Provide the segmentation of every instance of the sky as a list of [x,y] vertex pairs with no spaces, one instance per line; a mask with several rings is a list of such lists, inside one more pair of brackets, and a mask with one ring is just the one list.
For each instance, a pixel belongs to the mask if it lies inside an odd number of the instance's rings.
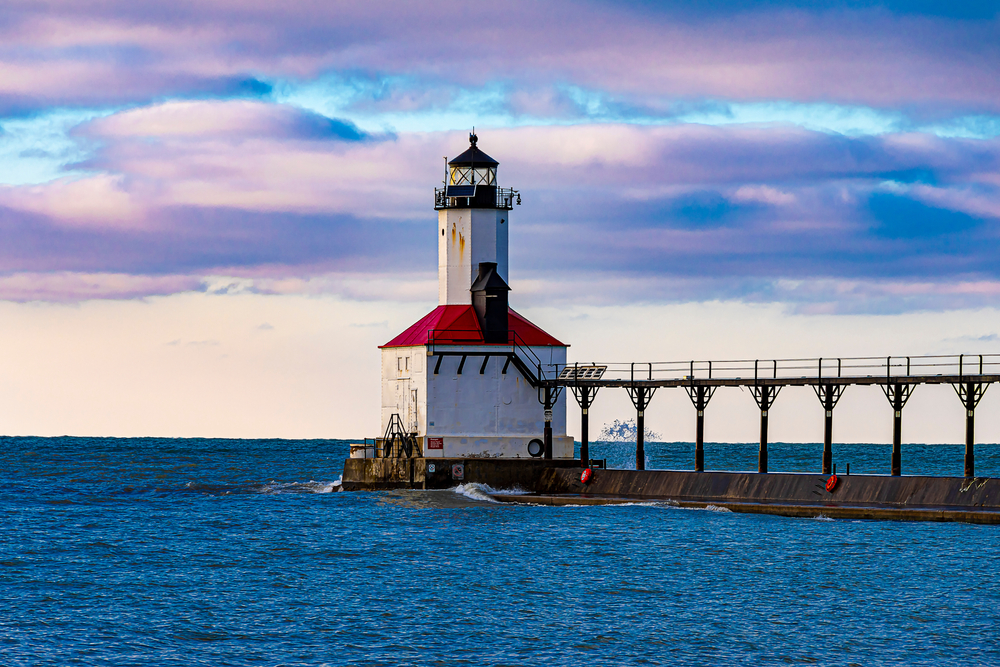
[[[570,359],[619,361],[1000,352],[1000,4],[915,1],[515,2],[506,3],[262,1],[8,0],[0,12],[0,389],[0,434],[292,437],[372,437],[378,427],[378,347],[436,305],[436,220],[432,196],[442,177],[442,157],[461,153],[474,125],[483,149],[500,162],[499,182],[523,194],[511,220],[511,305],[570,345]],[[961,406],[947,388],[921,388],[903,439],[924,442],[962,442]],[[892,423],[885,398],[855,387],[838,410],[838,437],[850,441],[884,441]],[[773,407],[772,439],[813,442],[822,437],[822,412],[814,396],[789,391]],[[710,406],[707,439],[754,441],[756,410],[750,397],[731,392]],[[686,397],[662,392],[646,415],[667,440],[690,440],[694,427]],[[979,438],[1000,443],[1000,394],[986,393]],[[593,408],[598,422],[629,416],[625,396],[602,396]]]

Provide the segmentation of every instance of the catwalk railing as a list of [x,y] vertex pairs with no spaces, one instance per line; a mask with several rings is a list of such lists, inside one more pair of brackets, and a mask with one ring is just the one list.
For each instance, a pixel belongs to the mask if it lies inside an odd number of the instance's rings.
[[542,365],[539,373],[543,385],[566,386],[624,387],[641,385],[659,387],[700,385],[707,386],[747,386],[757,384],[798,385],[845,384],[890,384],[955,383],[972,379],[989,382],[1000,381],[1000,354],[983,355],[934,355],[912,356],[725,360],[721,361],[697,360],[666,362],[644,362],[622,363],[592,362],[561,365]]
[[696,411],[695,471],[704,471],[704,429],[706,408],[718,387],[747,387],[760,410],[760,443],[757,471],[765,474],[768,469],[768,424],[769,412],[781,389],[787,386],[810,386],[826,412],[822,469],[824,474],[831,473],[833,412],[846,387],[850,385],[879,385],[893,410],[893,445],[890,469],[892,475],[901,475],[902,411],[915,387],[922,384],[951,384],[966,410],[966,432],[965,477],[974,477],[974,412],[989,384],[1000,381],[1000,354],[881,357],[801,358],[793,359],[619,363],[580,363],[540,366],[537,377],[539,390],[544,391],[546,415],[550,414],[556,396],[565,388],[570,388],[581,409],[581,460],[589,462],[588,411],[601,387],[625,388],[636,410],[636,469],[645,468],[643,433],[645,412],[655,392],[661,388],[680,387],[686,391]]

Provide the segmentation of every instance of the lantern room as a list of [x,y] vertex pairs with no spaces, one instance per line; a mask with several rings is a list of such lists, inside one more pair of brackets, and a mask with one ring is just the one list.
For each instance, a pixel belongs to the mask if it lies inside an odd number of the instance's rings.
[[498,162],[479,149],[477,145],[478,137],[473,132],[470,136],[470,147],[460,155],[448,162],[448,186],[496,186],[496,179]]
[[478,137],[474,132],[469,135],[470,147],[460,155],[447,162],[444,187],[435,189],[435,209],[464,208],[491,209],[510,210],[515,203],[520,203],[517,190],[498,188],[497,171],[499,163],[477,147]]

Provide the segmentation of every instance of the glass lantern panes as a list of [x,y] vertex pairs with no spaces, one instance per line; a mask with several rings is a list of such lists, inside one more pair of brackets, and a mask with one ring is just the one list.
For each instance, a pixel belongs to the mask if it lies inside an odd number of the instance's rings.
[[475,168],[475,184],[484,185],[495,185],[496,173],[496,168]]
[[449,185],[496,185],[496,168],[490,168],[452,167],[450,171]]

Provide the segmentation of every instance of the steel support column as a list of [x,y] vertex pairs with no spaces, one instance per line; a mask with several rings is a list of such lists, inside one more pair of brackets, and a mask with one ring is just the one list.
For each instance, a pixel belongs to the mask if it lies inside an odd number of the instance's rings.
[[754,398],[761,412],[760,433],[760,440],[758,460],[758,473],[768,473],[768,453],[767,449],[768,439],[768,412],[781,388],[781,386],[775,385],[756,385],[751,387]]
[[893,405],[894,411],[893,438],[893,444],[891,466],[891,475],[896,476],[901,476],[901,412],[903,405],[900,398],[900,394],[897,390]]
[[704,472],[704,412],[717,387],[708,387],[700,385],[685,388],[696,410],[696,432],[695,455],[695,472]]
[[538,394],[538,398],[544,409],[544,420],[543,441],[544,449],[543,458],[548,459],[553,459],[552,434],[552,410],[558,398],[561,388],[544,387],[539,389]]
[[582,465],[586,467],[590,465],[589,444],[589,408],[592,404],[598,390],[598,387],[582,386],[572,386],[574,395],[581,409],[581,452],[580,456]]
[[889,384],[883,385],[883,390],[894,410],[893,433],[893,445],[891,461],[891,476],[901,476],[901,418],[902,410],[912,393],[913,385],[896,382]]
[[966,444],[964,462],[964,473],[966,477],[975,477],[974,434],[974,409],[967,408],[966,433]]
[[626,388],[637,412],[636,427],[636,470],[645,470],[644,437],[644,412],[655,392],[655,388],[639,386],[635,386]]
[[825,410],[824,446],[822,458],[822,474],[830,474],[832,470],[832,442],[833,420],[833,409],[839,401],[844,389],[844,385],[823,384],[814,387],[815,392]]
[[966,411],[966,444],[964,466],[965,477],[975,477],[975,467],[974,444],[975,439],[974,418],[975,410],[988,385],[970,381],[953,385]]
[[544,455],[544,459],[552,459],[553,455],[552,448],[552,408],[553,402],[551,399],[552,390],[548,388],[545,389],[544,414],[544,429],[543,433]]

